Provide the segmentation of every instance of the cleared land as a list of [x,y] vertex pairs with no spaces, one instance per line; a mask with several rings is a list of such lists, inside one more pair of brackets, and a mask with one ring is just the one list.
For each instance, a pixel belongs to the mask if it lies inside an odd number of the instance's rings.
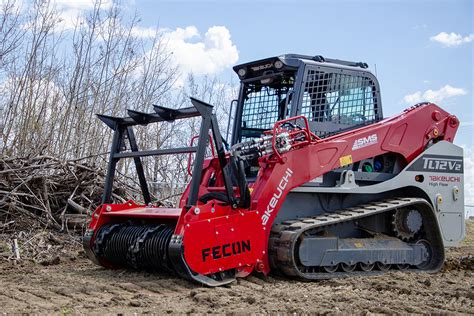
[[28,261],[15,265],[5,260],[0,262],[0,306],[3,313],[31,312],[68,314],[73,313],[134,313],[243,312],[286,312],[293,313],[308,312],[331,313],[343,312],[348,313],[474,313],[474,221],[467,222],[467,238],[460,247],[447,250],[447,261],[442,272],[434,275],[414,273],[392,272],[384,275],[364,278],[358,277],[308,283],[276,277],[260,278],[254,276],[239,280],[228,286],[217,288],[207,288],[170,276],[119,270],[106,270],[93,264],[87,260],[78,245],[58,248],[58,256],[40,263]]

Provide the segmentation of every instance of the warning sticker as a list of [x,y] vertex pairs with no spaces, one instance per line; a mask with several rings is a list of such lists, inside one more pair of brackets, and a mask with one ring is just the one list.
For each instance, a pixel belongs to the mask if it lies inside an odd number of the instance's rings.
[[348,155],[340,157],[340,163],[341,167],[351,164],[352,164],[352,155]]

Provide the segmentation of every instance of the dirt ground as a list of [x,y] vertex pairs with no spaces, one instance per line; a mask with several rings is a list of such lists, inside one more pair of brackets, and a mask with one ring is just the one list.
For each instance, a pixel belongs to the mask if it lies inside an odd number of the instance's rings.
[[0,313],[82,314],[189,313],[215,312],[220,313],[262,313],[272,312],[295,313],[395,313],[474,313],[474,221],[470,220],[466,239],[460,248],[448,249],[446,265],[443,271],[435,275],[395,272],[384,275],[364,278],[360,277],[313,282],[303,282],[274,277],[261,278],[254,276],[239,280],[228,286],[216,288],[207,288],[170,276],[120,270],[116,271],[106,270],[91,263],[84,256],[79,247],[58,252],[61,256],[41,262],[25,262],[14,264],[5,260],[0,261]]

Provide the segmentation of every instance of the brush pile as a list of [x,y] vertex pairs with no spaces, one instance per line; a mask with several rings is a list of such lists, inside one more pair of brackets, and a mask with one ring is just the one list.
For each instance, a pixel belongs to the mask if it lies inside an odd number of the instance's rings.
[[[92,211],[100,204],[104,181],[105,172],[98,167],[84,163],[79,160],[73,160],[63,161],[48,155],[28,158],[0,158],[0,231],[14,231],[19,229],[37,227],[48,228],[60,231],[71,229],[81,230],[86,223]],[[114,198],[118,201],[125,201],[119,196],[126,196],[125,192],[134,191],[131,186],[117,181],[116,185],[121,188],[114,188]]]

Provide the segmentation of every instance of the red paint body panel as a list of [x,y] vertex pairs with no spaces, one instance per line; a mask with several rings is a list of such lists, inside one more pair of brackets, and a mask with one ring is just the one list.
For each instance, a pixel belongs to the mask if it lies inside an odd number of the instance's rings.
[[[256,211],[233,211],[234,214],[197,222],[187,225],[184,230],[184,234],[185,238],[194,238],[191,236],[198,236],[200,237],[192,241],[192,246],[184,246],[184,256],[186,261],[190,268],[202,274],[208,274],[213,272],[235,268],[242,268],[246,266],[253,266],[262,256],[267,247],[265,238],[262,238],[265,234],[264,228],[260,225],[259,216]],[[236,244],[242,242],[249,242],[250,247],[250,251],[238,251]],[[203,250],[210,248],[210,255],[203,261]],[[222,246],[229,245],[227,252],[228,256],[224,256],[222,247]],[[212,254],[213,246],[216,253],[218,258],[213,258]]]
[[[389,152],[398,154],[404,164],[408,164],[424,150],[430,141],[437,140],[453,141],[459,122],[456,117],[449,114],[434,104],[425,104],[405,110],[402,114],[370,125],[322,139],[316,137],[296,145],[289,151],[280,155],[266,156],[259,159],[260,169],[256,181],[250,184],[252,201],[250,209],[240,209],[234,210],[218,201],[211,201],[193,206],[189,210],[185,208],[189,187],[185,191],[180,201],[180,209],[151,208],[137,205],[130,201],[124,204],[110,204],[99,207],[94,213],[90,228],[95,229],[109,221],[127,218],[138,218],[154,220],[176,220],[175,235],[183,235],[184,257],[191,270],[201,274],[208,274],[224,270],[236,268],[239,276],[245,276],[255,268],[264,273],[270,272],[267,254],[268,237],[274,220],[286,196],[292,189],[341,166],[341,159],[350,157],[353,163]],[[224,186],[217,159],[212,158],[205,161],[199,195],[222,190]],[[251,251],[241,252],[235,251],[229,255],[229,245],[250,241]],[[212,174],[217,176],[213,187],[206,186]],[[217,258],[207,256],[207,249],[214,250]],[[280,123],[276,123],[272,133],[276,133]],[[199,212],[194,212],[195,207],[199,207]],[[224,252],[228,256],[218,256]],[[237,187],[234,193],[239,194]]]

